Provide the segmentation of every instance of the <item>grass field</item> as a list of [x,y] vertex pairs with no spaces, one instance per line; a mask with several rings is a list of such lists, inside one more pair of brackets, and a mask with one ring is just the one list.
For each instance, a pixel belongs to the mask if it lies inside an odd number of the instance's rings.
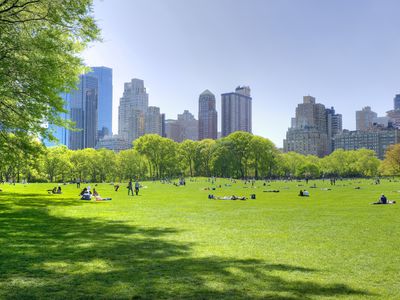
[[[383,180],[380,185],[374,185],[371,180],[340,180],[330,191],[320,189],[330,186],[329,181],[309,181],[307,188],[312,196],[308,198],[296,196],[305,182],[273,182],[268,187],[257,181],[254,188],[239,181],[228,188],[229,180],[216,180],[223,187],[210,191],[203,189],[212,186],[206,179],[198,179],[182,187],[146,181],[139,197],[127,196],[126,184],[122,184],[120,191],[114,193],[112,185],[100,184],[96,188],[103,197],[113,197],[111,202],[78,201],[78,189],[73,185],[63,186],[63,195],[48,195],[46,191],[55,184],[0,185],[0,251],[0,298],[13,299],[74,299],[78,298],[111,299],[330,299],[342,298],[361,299],[400,299],[400,183]],[[209,193],[219,196],[257,194],[257,200],[235,201],[206,199]],[[370,205],[384,192],[390,200],[398,200],[396,205]],[[280,193],[265,193],[265,189],[279,189]],[[308,188],[316,182],[317,188]]]

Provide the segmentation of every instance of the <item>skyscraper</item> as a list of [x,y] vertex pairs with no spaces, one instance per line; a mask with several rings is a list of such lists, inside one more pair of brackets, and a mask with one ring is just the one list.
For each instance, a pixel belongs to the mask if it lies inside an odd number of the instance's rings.
[[98,78],[98,138],[102,138],[106,135],[112,135],[112,113],[113,109],[112,100],[113,89],[112,80],[112,69],[107,67],[102,66],[100,67],[92,67],[92,72],[88,73],[87,75]]
[[120,100],[119,111],[119,135],[123,138],[129,143],[136,139],[144,134],[145,130],[145,114],[148,108],[148,95],[144,86],[144,81],[139,79],[133,79],[129,82],[124,84],[124,91],[123,96]]
[[[57,142],[50,141],[46,139],[43,141],[46,147],[48,147],[58,145],[64,145],[68,147],[69,145],[69,130],[68,130],[64,127],[62,127],[56,126],[52,124],[48,124],[48,128],[52,133],[54,137],[59,141]],[[67,112],[59,113],[60,117],[64,120],[69,120],[69,106],[71,102],[71,94],[69,93],[61,93],[61,95],[60,95],[64,100],[64,109],[68,111]]]
[[182,134],[181,139],[182,141],[187,139],[194,140],[198,140],[198,135],[199,129],[198,125],[199,121],[195,119],[194,115],[189,112],[188,110],[184,110],[183,114],[178,114],[178,118],[177,119],[178,123],[182,129]]
[[198,139],[200,140],[209,138],[210,139],[217,139],[218,123],[217,119],[216,102],[215,95],[208,90],[206,90],[200,94],[199,99],[199,107],[198,120],[199,124]]
[[327,129],[328,135],[328,151],[330,152],[334,151],[334,139],[335,135],[341,133],[343,129],[342,126],[342,116],[341,114],[337,114],[336,115],[335,110],[332,106],[330,109],[328,107],[326,110]]
[[396,110],[400,110],[400,94],[397,94],[394,99],[394,109]]
[[236,88],[235,92],[229,93],[225,93],[221,95],[222,101],[222,108],[221,112],[222,116],[222,136],[224,137],[236,131],[241,131],[252,132],[252,99],[250,95],[250,88],[244,86],[242,87],[240,86]]
[[365,106],[361,111],[356,111],[356,130],[367,130],[373,125],[374,121],[377,117],[377,113],[373,112],[369,106]]
[[159,107],[151,106],[149,106],[145,114],[145,134],[157,134],[161,136],[162,136],[162,118]]
[[71,92],[70,101],[70,117],[71,121],[75,122],[75,127],[80,131],[71,131],[69,135],[69,148],[73,150],[87,148],[94,148],[96,144],[97,140],[98,116],[98,82],[97,78],[89,75],[80,75],[80,81],[78,85],[78,89]]
[[316,102],[314,97],[310,96],[303,96],[303,103],[299,104],[296,109],[296,116],[291,121],[292,126],[288,129],[284,143],[284,151],[287,152],[292,151],[307,155],[314,155],[322,157],[330,153],[333,149],[333,139],[334,135],[342,131],[342,117],[340,114],[336,114],[334,108],[326,109],[324,105]]

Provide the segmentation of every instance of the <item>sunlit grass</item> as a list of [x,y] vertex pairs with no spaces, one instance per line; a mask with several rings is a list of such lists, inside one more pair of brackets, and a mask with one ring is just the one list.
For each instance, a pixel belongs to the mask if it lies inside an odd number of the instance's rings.
[[[376,186],[372,180],[344,180],[331,187],[328,181],[311,181],[305,186],[305,182],[272,182],[269,186],[257,181],[254,187],[241,181],[232,183],[227,180],[219,180],[213,185],[204,178],[181,187],[155,182],[145,182],[139,197],[128,196],[124,183],[118,192],[114,192],[112,185],[102,184],[95,187],[103,197],[113,197],[111,202],[79,201],[79,190],[73,185],[62,186],[63,195],[48,195],[46,191],[54,184],[2,185],[0,195],[0,298],[46,298],[58,299],[89,298],[156,299],[266,299],[323,299],[327,298],[380,299],[400,299],[400,287],[398,279],[400,268],[399,202],[395,205],[379,206],[371,205],[383,192],[392,200],[400,200],[400,183],[386,180]],[[253,192],[258,197],[255,201],[208,200],[208,194],[219,196],[236,195],[249,197]],[[298,191],[307,187],[310,192],[310,198],[297,197]],[[265,193],[269,189],[279,189],[280,193]],[[318,188],[310,188],[315,183]]]

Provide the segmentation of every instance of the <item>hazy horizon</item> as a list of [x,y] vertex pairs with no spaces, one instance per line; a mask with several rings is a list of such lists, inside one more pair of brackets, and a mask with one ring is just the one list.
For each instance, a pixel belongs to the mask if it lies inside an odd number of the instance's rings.
[[221,94],[233,91],[239,85],[250,85],[253,101],[253,133],[269,138],[280,148],[297,106],[305,95],[311,95],[327,107],[334,106],[337,113],[343,114],[343,128],[355,130],[355,111],[369,105],[381,116],[393,107],[393,97],[400,92],[399,72],[400,66],[400,42],[399,38],[400,18],[396,15],[400,8],[400,2],[392,0],[343,0],[331,1],[305,0],[296,1],[282,0],[267,1],[259,0],[201,0],[106,0],[95,1],[94,14],[102,31],[103,42],[93,44],[83,55],[87,66],[105,66],[113,68],[113,131],[116,132],[119,100],[123,92],[123,84],[134,78],[142,78],[149,93],[149,105],[159,106],[167,118],[174,118],[186,108],[197,117],[199,94],[208,88],[217,97],[218,122],[220,127]]

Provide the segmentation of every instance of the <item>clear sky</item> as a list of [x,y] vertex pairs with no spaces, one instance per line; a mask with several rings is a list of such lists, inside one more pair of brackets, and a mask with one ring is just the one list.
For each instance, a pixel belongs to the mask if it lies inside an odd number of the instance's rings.
[[393,107],[393,96],[400,91],[400,0],[394,0],[101,0],[95,0],[94,13],[102,30],[103,42],[94,44],[83,54],[88,66],[107,66],[113,68],[114,95],[113,132],[117,132],[118,103],[123,91],[123,83],[133,78],[143,79],[148,90],[150,105],[159,106],[168,118],[174,118],[185,109],[190,110],[197,118],[199,94],[207,88],[216,95],[218,114],[221,107],[220,93],[233,91],[238,85],[249,85],[252,91],[253,103],[253,133],[269,138],[280,147],[296,107],[304,95],[311,95],[326,106],[334,106],[337,112],[343,114],[343,128],[355,129],[355,111],[369,104],[380,116]]

